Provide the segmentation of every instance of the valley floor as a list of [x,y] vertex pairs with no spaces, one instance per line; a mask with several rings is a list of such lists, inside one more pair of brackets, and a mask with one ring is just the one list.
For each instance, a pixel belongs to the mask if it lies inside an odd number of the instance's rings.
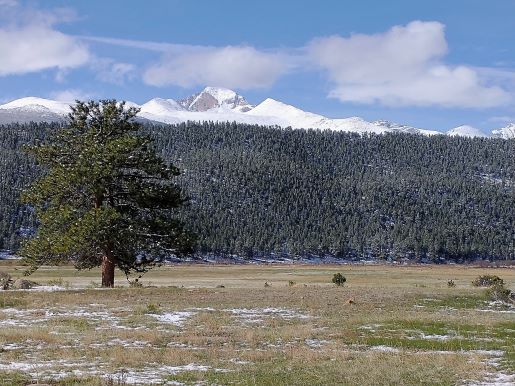
[[[33,382],[67,385],[181,384],[294,385],[509,385],[515,384],[515,308],[484,298],[484,290],[472,286],[471,281],[480,274],[499,275],[510,289],[515,290],[515,268],[484,269],[459,266],[320,266],[300,265],[260,266],[180,265],[157,268],[142,278],[143,288],[129,288],[122,275],[117,276],[119,289],[98,289],[99,270],[77,272],[71,267],[45,267],[34,274],[30,279],[45,285],[41,290],[0,291],[0,384],[23,385]],[[0,269],[18,278],[24,270],[14,262],[3,262]],[[331,283],[332,275],[340,271],[347,279],[345,286],[337,287]],[[453,280],[457,286],[448,288],[447,280]]]

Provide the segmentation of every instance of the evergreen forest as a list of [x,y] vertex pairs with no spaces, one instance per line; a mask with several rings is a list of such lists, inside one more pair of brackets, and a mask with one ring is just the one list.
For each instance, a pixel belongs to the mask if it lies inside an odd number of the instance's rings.
[[[178,180],[190,203],[177,212],[188,228],[197,234],[197,255],[202,256],[256,258],[280,257],[293,258],[311,258],[372,259],[461,262],[479,259],[513,259],[515,252],[515,140],[454,137],[439,135],[428,137],[410,134],[364,135],[332,131],[297,130],[232,123],[189,122],[176,125],[146,125],[145,129],[154,138],[157,151],[183,172]],[[22,145],[44,140],[58,124],[32,123],[0,126],[0,250],[17,251],[23,238],[30,237],[37,226],[33,211],[19,202],[19,194],[29,183],[44,172],[24,150]]]

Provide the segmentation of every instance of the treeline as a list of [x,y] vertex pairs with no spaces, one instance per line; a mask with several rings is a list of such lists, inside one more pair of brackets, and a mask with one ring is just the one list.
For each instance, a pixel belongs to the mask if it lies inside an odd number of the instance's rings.
[[[515,251],[515,208],[514,203],[515,141],[441,136],[426,137],[406,134],[370,135],[269,128],[242,124],[209,122],[180,124],[173,126],[146,126],[163,156],[181,168],[184,174],[178,180],[190,198],[190,204],[178,214],[198,235],[198,250],[200,254],[237,255],[248,257],[278,255],[287,257],[326,256],[357,259],[368,258],[466,261],[479,258],[513,259]],[[35,224],[32,212],[16,202],[19,193],[40,171],[20,149],[21,145],[45,136],[45,125],[9,125],[0,129],[0,248],[16,250],[22,237],[30,233]]]

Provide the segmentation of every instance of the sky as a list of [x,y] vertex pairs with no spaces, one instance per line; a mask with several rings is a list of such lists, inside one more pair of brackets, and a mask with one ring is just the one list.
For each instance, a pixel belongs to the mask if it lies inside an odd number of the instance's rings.
[[113,98],[141,104],[154,97],[181,99],[209,86],[225,87],[235,90],[255,105],[270,97],[306,110],[334,118],[357,116],[370,120],[383,119],[422,128],[444,131],[466,123],[487,131],[515,121],[515,0],[350,1],[338,0],[313,1],[299,0],[240,2],[221,0],[176,1],[172,0],[138,1],[134,0],[42,1],[0,0],[0,103],[27,96],[64,100]]

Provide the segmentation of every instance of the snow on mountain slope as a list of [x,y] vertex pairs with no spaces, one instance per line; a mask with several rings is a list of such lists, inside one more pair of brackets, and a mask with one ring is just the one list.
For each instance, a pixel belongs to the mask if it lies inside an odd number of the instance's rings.
[[283,126],[290,126],[293,128],[311,128],[323,130],[328,130],[352,132],[361,133],[366,132],[380,134],[388,132],[395,132],[400,131],[415,134],[423,134],[427,135],[442,134],[436,131],[425,130],[384,121],[369,122],[357,117],[353,117],[341,119],[332,119],[316,114],[304,111],[293,106],[269,98],[245,114],[247,115],[272,117],[279,117],[285,122],[278,125]]
[[282,121],[281,126],[290,126],[293,128],[314,128],[319,126],[326,118],[320,115],[303,111],[295,107],[275,100],[268,97],[267,99],[246,113],[244,114],[251,116],[264,117],[268,117]]
[[497,138],[510,139],[511,139],[515,138],[515,123],[511,123],[505,127],[498,129],[496,129],[492,131],[492,135]]
[[171,99],[155,98],[151,100],[140,106],[140,113],[147,113],[155,115],[165,115],[170,113],[176,111],[184,110],[184,108],[178,104],[175,100]]
[[371,123],[379,127],[385,128],[389,131],[393,131],[406,133],[413,134],[421,134],[430,136],[431,135],[441,135],[442,133],[438,131],[432,130],[422,129],[396,123],[384,120],[379,120]]
[[70,112],[69,103],[34,97],[26,97],[24,98],[18,99],[3,105],[0,105],[0,109],[7,109],[22,108],[28,110],[30,109],[35,110],[41,110],[42,107],[47,109],[54,113],[59,114],[66,114]]
[[452,136],[461,136],[473,138],[476,137],[488,137],[490,136],[484,133],[480,130],[474,127],[467,125],[461,125],[446,132],[448,133],[445,134]]
[[[169,99],[155,98],[140,106],[131,102],[126,103],[127,107],[140,107],[139,118],[158,122],[172,124],[190,121],[203,121],[234,122],[272,126],[339,131],[361,133],[373,133],[380,134],[388,132],[398,132],[428,135],[445,134],[434,130],[426,130],[382,120],[370,122],[358,117],[334,119],[306,111],[270,98],[265,100],[256,106],[252,106],[244,97],[231,90],[217,87],[207,87],[200,92],[180,101]],[[69,111],[69,103],[40,98],[30,97],[16,100],[0,106],[0,124],[4,123],[38,121],[54,121],[63,120]],[[447,135],[458,135],[470,137],[480,137],[489,136],[470,126],[461,126],[448,131]],[[515,138],[515,123],[493,132],[494,136],[504,138]]]
[[65,116],[64,114],[58,114],[53,112],[45,107],[41,106],[34,107],[27,109],[20,107],[5,109],[0,109],[0,124],[7,124],[23,122],[59,122],[64,120]]
[[244,112],[250,110],[253,106],[248,103],[244,97],[231,90],[218,87],[206,87],[204,90],[178,102],[181,106],[190,111],[201,112],[217,108],[223,107],[236,110],[240,112]]

